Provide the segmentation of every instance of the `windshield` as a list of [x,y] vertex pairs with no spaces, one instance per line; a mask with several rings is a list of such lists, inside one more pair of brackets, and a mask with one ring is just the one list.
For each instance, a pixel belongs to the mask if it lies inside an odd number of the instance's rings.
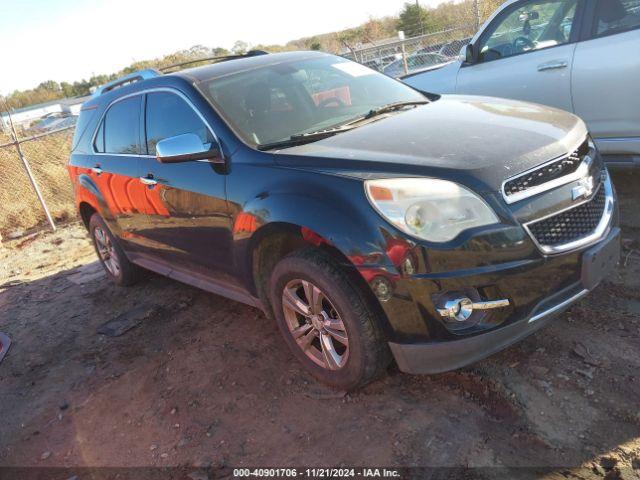
[[426,100],[424,96],[403,84],[364,66],[339,57],[325,56],[320,58],[285,62],[202,82],[198,85],[201,90],[217,108],[231,126],[247,143],[258,146],[276,143],[295,136],[336,126],[365,115],[376,108],[400,102],[418,102]]

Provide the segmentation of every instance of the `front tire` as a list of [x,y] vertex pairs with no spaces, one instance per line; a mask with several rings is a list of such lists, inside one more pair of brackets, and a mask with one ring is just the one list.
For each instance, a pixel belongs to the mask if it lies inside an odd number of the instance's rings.
[[285,258],[277,264],[271,276],[270,297],[278,327],[293,354],[316,379],[335,388],[346,390],[352,390],[364,385],[383,374],[390,363],[391,356],[381,328],[379,319],[358,287],[351,282],[333,259],[321,251],[311,249],[297,252]]
[[139,280],[141,271],[140,268],[130,262],[124,252],[100,215],[95,212],[90,219],[89,226],[89,230],[96,252],[103,267],[109,279],[119,286],[131,286]]

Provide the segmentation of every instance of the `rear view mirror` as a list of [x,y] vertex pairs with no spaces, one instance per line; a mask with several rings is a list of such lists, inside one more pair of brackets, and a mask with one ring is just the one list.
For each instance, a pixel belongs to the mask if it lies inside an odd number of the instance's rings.
[[523,12],[519,17],[520,22],[525,23],[523,22],[534,20],[538,20],[539,18],[539,12],[535,11],[530,11],[532,12]]
[[158,161],[162,163],[177,163],[201,160],[208,160],[214,163],[223,163],[220,153],[217,147],[209,147],[203,143],[198,135],[191,133],[166,138],[158,142],[156,146],[156,156]]

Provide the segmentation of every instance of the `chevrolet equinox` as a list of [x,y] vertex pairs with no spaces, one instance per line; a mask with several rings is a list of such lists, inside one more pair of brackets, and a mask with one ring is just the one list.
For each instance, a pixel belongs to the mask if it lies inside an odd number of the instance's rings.
[[616,264],[620,250],[617,204],[611,180],[582,120],[573,115],[548,107],[496,98],[428,95],[361,65],[336,56],[315,52],[268,54],[253,52],[246,55],[212,60],[212,64],[161,74],[154,70],[139,71],[99,88],[81,110],[69,165],[78,208],[106,272],[117,285],[132,285],[143,268],[262,309],[278,326],[291,352],[316,378],[336,388],[355,389],[384,373],[392,358],[403,372],[429,374],[460,368],[500,350],[541,328],[560,312],[593,290]]

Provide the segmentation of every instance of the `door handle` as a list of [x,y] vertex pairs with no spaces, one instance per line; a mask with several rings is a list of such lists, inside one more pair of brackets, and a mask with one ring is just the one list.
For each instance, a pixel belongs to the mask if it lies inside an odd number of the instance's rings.
[[563,69],[568,67],[568,62],[566,61],[555,61],[557,62],[552,62],[544,64],[538,66],[538,71],[543,72],[541,71],[546,71],[558,69]]
[[100,167],[99,165],[94,166],[96,167],[91,168],[91,171],[95,174],[99,176],[100,175],[104,172],[103,171]]
[[157,185],[157,181],[154,179],[152,175],[149,175],[145,177],[139,177],[140,180],[142,184],[149,186],[152,186]]

